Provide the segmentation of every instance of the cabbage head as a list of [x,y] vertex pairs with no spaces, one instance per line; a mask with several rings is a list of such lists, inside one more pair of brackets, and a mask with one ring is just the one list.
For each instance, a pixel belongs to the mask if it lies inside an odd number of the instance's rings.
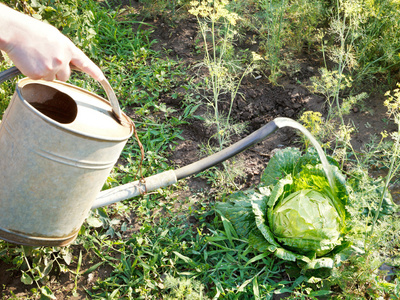
[[273,234],[280,243],[290,249],[299,253],[306,254],[311,251],[315,251],[317,256],[325,254],[334,248],[335,244],[340,239],[340,218],[329,197],[324,194],[311,189],[296,191],[285,198],[267,214],[272,216],[268,219],[270,223],[270,227]]
[[223,202],[218,203],[216,207],[218,212],[231,222],[240,238],[247,239],[250,245],[262,252],[270,252],[280,258],[291,261],[297,261],[303,269],[332,268],[337,254],[350,245],[345,240],[345,235],[349,229],[346,223],[349,217],[346,209],[348,195],[345,177],[339,170],[337,162],[332,158],[328,158],[333,175],[333,187],[330,186],[316,151],[310,150],[304,155],[296,148],[287,148],[278,152],[272,157],[261,178],[261,183],[257,188],[238,192],[231,195]]

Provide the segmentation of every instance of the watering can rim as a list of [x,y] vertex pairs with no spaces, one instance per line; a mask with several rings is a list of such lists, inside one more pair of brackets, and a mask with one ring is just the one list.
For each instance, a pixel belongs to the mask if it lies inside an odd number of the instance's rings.
[[[113,114],[110,114],[110,118],[114,118],[117,123],[120,123],[120,126],[130,127],[129,133],[124,136],[118,137],[110,137],[93,134],[86,133],[75,129],[69,128],[62,124],[47,116],[35,108],[23,97],[21,89],[23,86],[34,83],[45,85],[56,89],[55,85],[60,85],[68,87],[89,95],[96,98],[106,104],[110,106],[110,102],[98,95],[80,87],[61,81],[55,80],[51,81],[41,80],[35,80],[25,77],[17,82],[15,90],[19,97],[19,100],[30,110],[39,116],[45,121],[50,123],[55,126],[61,130],[64,130],[74,134],[88,138],[105,141],[109,141],[118,142],[124,141],[130,138],[134,131],[134,126],[133,122],[126,114],[122,112],[122,118],[121,123],[117,120]],[[20,86],[22,82],[25,85]]]

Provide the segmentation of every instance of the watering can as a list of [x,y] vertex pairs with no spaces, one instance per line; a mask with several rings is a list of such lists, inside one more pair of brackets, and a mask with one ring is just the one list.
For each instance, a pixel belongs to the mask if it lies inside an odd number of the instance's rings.
[[[13,96],[0,124],[0,238],[13,243],[34,246],[66,246],[74,241],[90,210],[134,197],[175,183],[179,180],[202,171],[233,156],[264,139],[278,128],[274,120],[233,145],[223,150],[189,165],[175,170],[170,170],[107,190],[101,190],[110,172],[117,161],[126,143],[133,133],[134,127],[132,120],[119,109],[118,102],[109,84],[102,82],[110,101],[83,89],[60,81],[47,81],[24,78],[18,82]],[[0,73],[0,83],[19,74],[19,70],[15,67]]]

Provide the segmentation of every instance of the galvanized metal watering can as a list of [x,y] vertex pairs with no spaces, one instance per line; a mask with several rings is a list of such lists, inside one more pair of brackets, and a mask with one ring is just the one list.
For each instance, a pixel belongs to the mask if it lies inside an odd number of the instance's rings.
[[[278,128],[274,120],[239,142],[213,155],[192,164],[176,170],[171,170],[108,190],[101,191],[103,185],[128,140],[133,133],[134,125],[127,115],[120,112],[118,104],[112,99],[111,103],[105,99],[78,87],[63,82],[35,80],[24,78],[17,83],[15,92],[0,124],[0,238],[13,243],[35,246],[64,246],[73,242],[90,210],[126,199],[176,183],[180,179],[200,172],[233,156],[260,141]],[[0,73],[0,83],[18,74],[19,70],[15,68]],[[109,86],[103,84],[109,97],[111,92]]]

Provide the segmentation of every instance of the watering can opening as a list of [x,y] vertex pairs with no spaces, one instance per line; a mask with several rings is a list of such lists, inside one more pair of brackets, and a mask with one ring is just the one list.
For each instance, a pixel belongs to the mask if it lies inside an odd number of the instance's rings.
[[48,117],[60,123],[65,124],[72,123],[76,118],[78,111],[77,105],[75,101],[68,95],[60,91],[49,86],[44,85],[35,83],[25,85],[21,90],[21,93],[24,99],[32,106],[37,110]]
[[69,131],[72,134],[77,134],[84,137],[101,141],[113,141],[117,142],[126,141],[133,133],[133,121],[123,113],[118,121],[117,120],[109,101],[95,94],[83,89],[63,82],[55,81],[33,80],[26,78],[18,82],[16,92],[19,103],[33,113],[32,118],[39,118],[52,127]]

